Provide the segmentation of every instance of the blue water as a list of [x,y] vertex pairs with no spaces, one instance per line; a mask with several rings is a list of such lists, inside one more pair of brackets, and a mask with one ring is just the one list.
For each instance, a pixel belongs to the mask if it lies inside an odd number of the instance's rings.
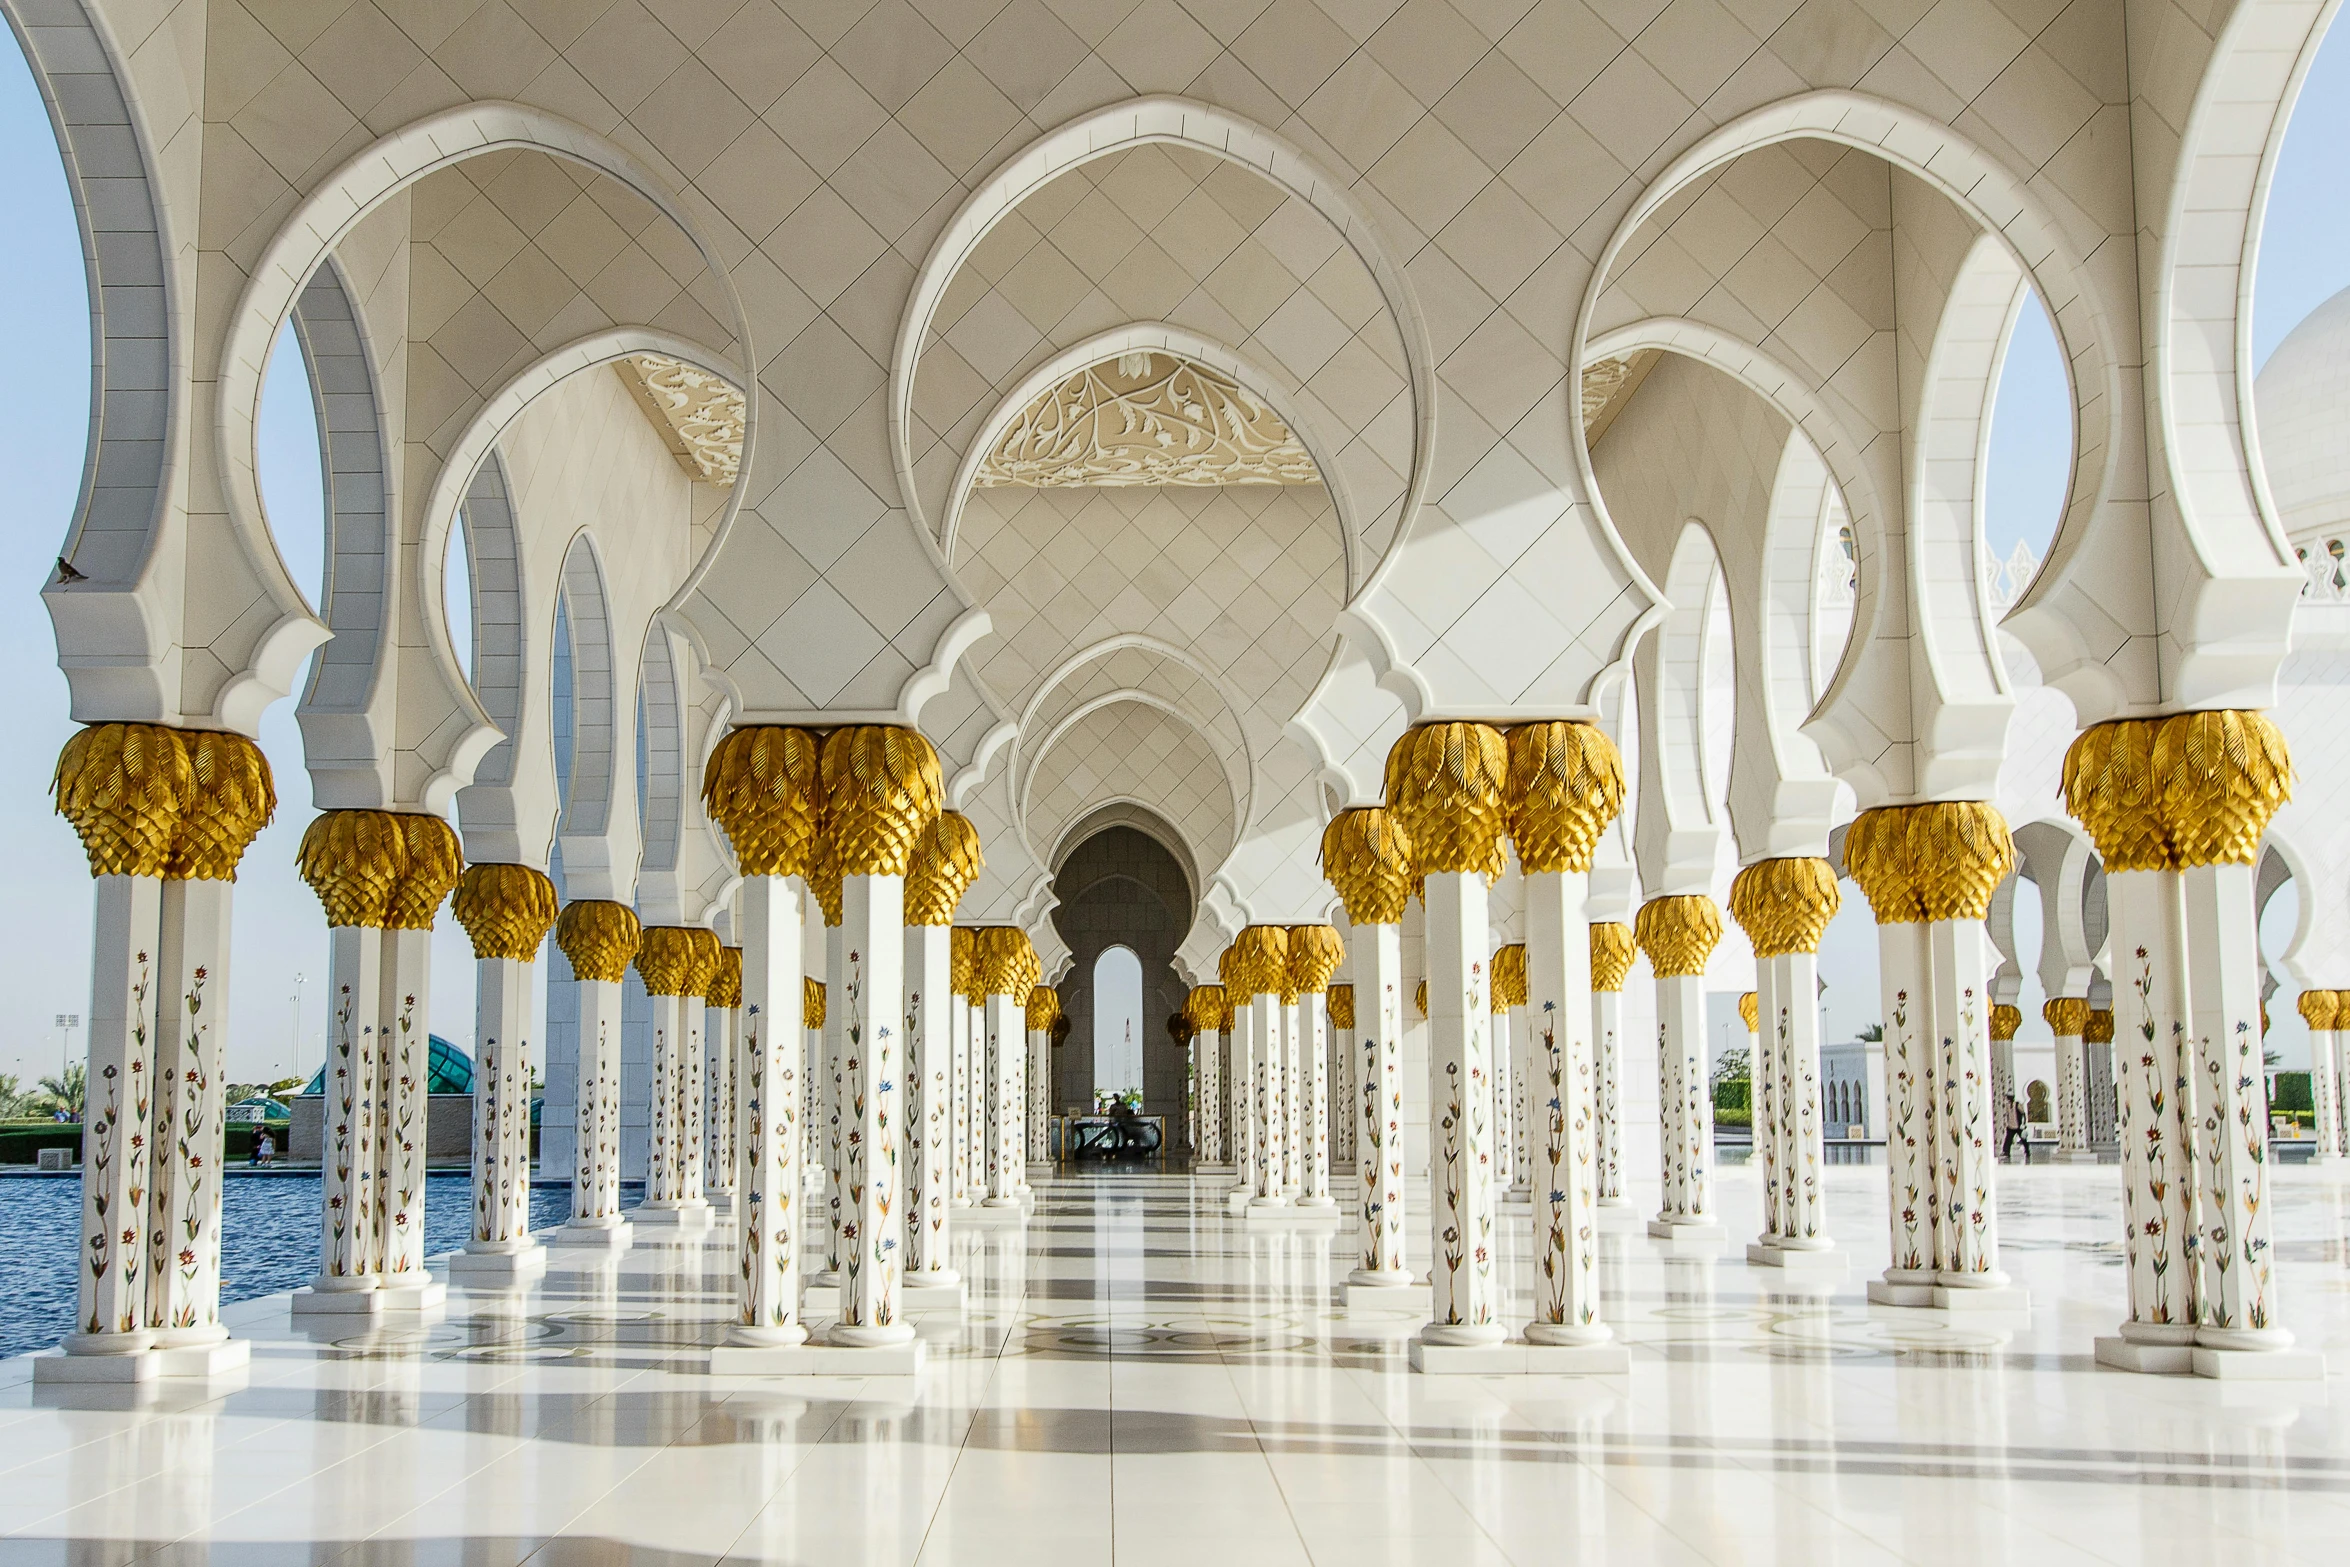
[[[0,1178],[0,1358],[54,1346],[72,1327],[81,1184],[74,1178]],[[321,1184],[315,1175],[232,1177],[223,1184],[224,1304],[291,1290],[309,1282],[319,1269]],[[428,1255],[456,1249],[468,1238],[471,1214],[470,1177],[453,1174],[427,1177],[425,1237]],[[569,1215],[569,1188],[533,1187],[531,1224],[535,1230],[562,1223]]]

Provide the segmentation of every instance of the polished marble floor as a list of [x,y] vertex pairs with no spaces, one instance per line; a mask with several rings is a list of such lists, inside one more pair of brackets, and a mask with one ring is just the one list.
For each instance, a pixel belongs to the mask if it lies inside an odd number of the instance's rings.
[[[1627,1219],[1605,1236],[1608,1309],[1633,1354],[1628,1377],[1425,1378],[1406,1369],[1410,1315],[1336,1310],[1346,1248],[1335,1236],[1254,1231],[1224,1216],[1207,1183],[1174,1176],[1067,1177],[1046,1185],[1026,1226],[961,1232],[968,1310],[922,1320],[933,1358],[922,1380],[712,1380],[697,1367],[730,1315],[731,1259],[722,1245],[643,1245],[614,1265],[557,1256],[545,1285],[518,1299],[453,1291],[445,1323],[336,1342],[295,1330],[282,1295],[233,1308],[235,1330],[255,1342],[249,1385],[213,1399],[33,1387],[27,1360],[0,1362],[0,1567],[515,1567],[701,1567],[701,1563],[1114,1563],[1121,1567],[1387,1563],[2343,1563],[2350,1541],[2350,1180],[2327,1170],[2284,1169],[2276,1193],[2285,1312],[2304,1341],[2330,1349],[2330,1381],[2286,1386],[2139,1378],[2095,1368],[2088,1347],[2119,1310],[2118,1199],[2110,1167],[2002,1171],[2006,1259],[2036,1303],[2029,1319],[1966,1320],[1868,1307],[1860,1285],[1884,1261],[1882,1169],[1832,1171],[1831,1206],[1852,1267],[1835,1285],[1796,1292],[1728,1246],[1717,1259],[1668,1259]],[[1751,1171],[1722,1173],[1724,1218],[1742,1239],[1758,1208]]]

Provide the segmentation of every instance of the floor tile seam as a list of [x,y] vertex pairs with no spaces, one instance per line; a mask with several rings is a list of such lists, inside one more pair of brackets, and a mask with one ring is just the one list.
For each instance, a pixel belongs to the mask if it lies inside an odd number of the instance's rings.
[[[295,1489],[312,1487],[324,1476],[364,1458],[400,1433],[394,1429],[383,1429],[377,1440],[344,1455],[325,1467],[311,1469],[220,1514],[207,1513],[207,1523],[199,1530],[190,1530],[158,1545],[157,1552],[195,1540],[200,1533],[208,1540],[218,1533],[220,1524],[266,1506]],[[354,1539],[339,1556],[358,1546],[360,1539]]]

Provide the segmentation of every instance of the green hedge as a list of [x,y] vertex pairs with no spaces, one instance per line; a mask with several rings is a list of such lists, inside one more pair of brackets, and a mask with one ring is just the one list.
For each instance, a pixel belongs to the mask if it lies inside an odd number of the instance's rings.
[[1717,1107],[1713,1119],[1716,1126],[1752,1126],[1751,1110],[1744,1105],[1732,1107]]
[[[82,1129],[77,1123],[32,1122],[0,1126],[0,1165],[37,1165],[39,1149],[63,1147],[80,1150]],[[223,1159],[238,1163],[249,1158],[260,1126],[254,1123],[231,1123],[225,1130]],[[285,1123],[267,1123],[274,1134],[279,1158],[285,1158],[289,1134]]]
[[1722,1111],[1745,1111],[1751,1108],[1751,1083],[1749,1079],[1737,1078],[1714,1083],[1714,1102],[1718,1120]]
[[2308,1071],[2279,1071],[2275,1077],[2275,1087],[2270,1109],[2277,1112],[2313,1110],[2310,1075]]

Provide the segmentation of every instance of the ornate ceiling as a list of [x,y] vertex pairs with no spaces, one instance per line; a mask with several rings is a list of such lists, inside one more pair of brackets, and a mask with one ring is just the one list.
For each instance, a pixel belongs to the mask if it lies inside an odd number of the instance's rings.
[[747,408],[743,394],[726,380],[703,369],[663,355],[639,353],[616,362],[615,369],[681,467],[694,480],[731,487],[740,471]]

